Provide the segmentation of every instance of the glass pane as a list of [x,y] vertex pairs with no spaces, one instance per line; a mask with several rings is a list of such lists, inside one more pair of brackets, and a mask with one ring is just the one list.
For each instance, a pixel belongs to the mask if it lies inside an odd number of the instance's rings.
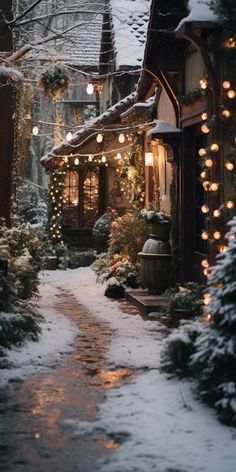
[[63,195],[64,212],[64,216],[66,220],[66,224],[78,226],[78,216],[79,194],[79,175],[77,171],[72,171],[67,173],[65,180],[65,185]]
[[99,181],[97,173],[94,171],[89,171],[85,173],[83,186],[84,202],[84,228],[90,228],[94,225],[95,217],[98,211],[99,199]]

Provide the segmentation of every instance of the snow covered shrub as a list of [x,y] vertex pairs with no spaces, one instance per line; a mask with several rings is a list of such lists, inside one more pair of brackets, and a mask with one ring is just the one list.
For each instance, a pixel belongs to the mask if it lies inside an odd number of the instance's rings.
[[79,251],[75,249],[69,249],[64,246],[59,245],[55,247],[55,252],[58,257],[59,264],[58,267],[63,270],[67,269],[67,268],[71,269],[75,269],[81,267],[87,267],[91,265],[95,261],[97,254],[95,250]]
[[169,335],[165,344],[164,349],[162,354],[161,365],[162,370],[169,373],[175,373],[181,377],[188,376],[192,376],[192,372],[190,366],[190,361],[191,357],[196,350],[195,345],[196,340],[201,333],[204,328],[201,322],[197,321],[183,321],[178,329],[174,330],[172,334]]
[[30,182],[24,182],[21,191],[21,197],[19,203],[19,217],[21,222],[28,224],[35,229],[45,229],[47,224],[47,209],[46,196],[42,188],[39,187]]
[[193,314],[193,318],[202,315],[203,309],[203,294],[204,286],[191,282],[183,284],[178,284],[171,288],[166,290],[163,295],[165,299],[164,312],[168,315],[173,316],[175,310],[181,309],[186,310],[191,310]]
[[122,284],[114,277],[113,277],[109,279],[107,285],[105,292],[105,296],[106,296],[109,298],[114,298],[119,299],[124,297],[124,288]]
[[212,316],[212,323],[202,333],[195,342],[196,351],[192,358],[191,367],[198,379],[201,397],[212,405],[218,410],[221,420],[236,426],[236,314],[236,215],[229,223],[230,229],[228,236],[228,247],[227,251],[220,255],[212,271],[208,281],[208,290],[210,297],[210,302],[206,309],[206,313]]
[[117,215],[117,211],[108,207],[106,212],[97,220],[93,228],[92,232],[93,236],[98,243],[102,246],[106,247],[107,245],[108,239],[110,234],[112,222],[116,221]]
[[10,309],[10,307],[16,304],[19,299],[27,299],[37,292],[38,278],[38,273],[41,268],[42,243],[36,235],[33,230],[25,225],[15,221],[15,225],[11,228],[7,228],[3,222],[0,226],[0,257],[4,258],[8,260],[8,273],[3,278],[0,291],[0,300],[2,300],[2,309]]
[[[17,314],[11,315],[7,314],[7,316],[1,313],[0,322],[0,346],[4,348],[9,348],[13,345],[20,345],[26,338],[33,341],[37,341],[41,330],[38,322],[42,320],[38,315],[36,316],[31,312],[26,313],[19,310]],[[1,362],[0,367],[1,369]]]

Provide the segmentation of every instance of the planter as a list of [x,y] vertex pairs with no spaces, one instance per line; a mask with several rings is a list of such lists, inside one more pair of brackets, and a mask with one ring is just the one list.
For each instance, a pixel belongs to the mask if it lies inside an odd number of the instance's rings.
[[169,240],[170,229],[171,225],[167,223],[158,224],[152,225],[151,230],[152,232],[149,238],[145,243],[141,252],[139,253],[141,277],[144,284],[152,293],[160,294],[168,287],[169,273],[171,258],[171,248]]
[[181,320],[186,320],[191,319],[193,315],[193,311],[190,309],[175,309],[172,316],[172,327],[176,328],[178,327]]

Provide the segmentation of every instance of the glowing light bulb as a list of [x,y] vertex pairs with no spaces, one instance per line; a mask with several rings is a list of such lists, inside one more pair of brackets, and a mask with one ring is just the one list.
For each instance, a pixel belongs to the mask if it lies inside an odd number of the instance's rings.
[[88,83],[87,87],[86,88],[86,93],[89,95],[93,94],[94,90],[93,84],[92,83]]
[[219,248],[219,252],[222,253],[227,252],[225,251],[229,248],[225,245],[220,245]]
[[204,268],[203,273],[207,278],[209,276],[209,272],[208,268]]
[[66,136],[67,141],[71,141],[73,137],[72,132],[68,132]]
[[107,160],[105,155],[103,155],[101,159],[101,160],[104,164]]
[[213,232],[213,237],[216,241],[217,240],[221,239],[221,235],[220,231],[217,230]]
[[124,143],[125,141],[125,137],[123,133],[120,133],[118,139],[118,140],[120,143]]
[[233,209],[235,206],[235,204],[233,200],[228,200],[226,203],[226,207],[229,209]]
[[206,204],[204,204],[201,208],[202,213],[207,214],[210,210],[208,205]]
[[88,161],[91,162],[92,162],[92,161],[94,157],[93,155],[89,155],[88,157]]
[[66,155],[63,159],[64,162],[67,163],[68,163],[68,157]]
[[223,118],[227,119],[231,117],[232,114],[230,110],[226,109],[223,109],[221,113],[222,118]]
[[201,263],[202,267],[207,268],[209,267],[209,263],[207,259],[203,259]]
[[234,37],[231,37],[227,38],[227,39],[224,44],[225,46],[226,47],[232,49],[230,48],[235,48],[236,46],[236,39]]
[[204,121],[206,121],[208,118],[208,113],[207,112],[203,112],[201,115],[201,119]]
[[235,98],[236,94],[236,92],[232,89],[228,91],[227,94],[228,98],[233,99]]
[[219,209],[215,209],[213,212],[213,216],[217,218],[221,216],[221,211]]
[[211,168],[213,165],[213,160],[209,158],[205,160],[205,163],[206,167]]
[[219,187],[219,184],[217,183],[212,183],[210,186],[210,190],[214,192],[218,191]]
[[119,153],[117,153],[116,158],[116,160],[121,160],[122,158],[121,154]]
[[206,123],[204,123],[201,127],[201,131],[205,134],[209,133],[210,131],[210,129]]
[[32,130],[32,134],[35,136],[37,136],[39,132],[39,130],[38,126],[33,126]]
[[201,238],[204,240],[208,240],[209,236],[208,232],[207,231],[203,231],[201,234]]
[[208,81],[205,79],[201,79],[199,82],[201,89],[205,90],[206,88],[207,90],[208,85]]
[[224,82],[223,80],[222,87],[225,89],[230,89],[231,85],[231,83],[229,81],[225,80]]
[[206,171],[203,171],[200,173],[200,177],[203,179],[205,179],[207,174]]
[[213,152],[218,152],[220,147],[219,146],[217,143],[214,143],[210,146],[210,150]]
[[100,143],[103,141],[103,135],[100,133],[98,133],[96,139],[97,142]]
[[206,293],[202,296],[204,296],[204,305],[207,306],[210,304],[211,298],[211,294],[207,292],[208,293]]
[[74,163],[75,165],[79,165],[79,161],[78,156],[76,159],[75,157]]
[[198,152],[199,156],[202,157],[206,156],[207,154],[207,153],[206,149],[202,148],[200,148]]
[[208,181],[204,181],[202,184],[205,191],[209,191],[210,187],[210,182]]
[[229,171],[233,171],[235,167],[234,163],[230,161],[226,161],[224,165],[225,165],[225,168]]

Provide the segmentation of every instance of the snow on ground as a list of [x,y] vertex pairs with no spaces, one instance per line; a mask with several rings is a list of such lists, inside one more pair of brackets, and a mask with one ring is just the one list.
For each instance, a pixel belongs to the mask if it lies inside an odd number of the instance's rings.
[[[162,326],[156,321],[143,321],[139,315],[132,316],[122,312],[120,303],[104,297],[104,286],[96,285],[96,276],[89,267],[75,270],[44,272],[42,276],[44,284],[41,288],[42,299],[40,303],[42,314],[48,316],[40,343],[28,345],[27,351],[21,350],[25,363],[19,373],[23,374],[25,369],[29,373],[28,359],[33,359],[35,371],[39,351],[41,356],[40,365],[44,362],[44,348],[46,359],[63,345],[65,349],[71,344],[74,326],[52,308],[58,292],[58,286],[69,292],[100,320],[109,322],[114,333],[111,349],[108,358],[108,368],[113,369],[127,368],[136,370],[136,375],[130,378],[130,383],[108,390],[106,400],[102,405],[96,421],[90,423],[67,418],[64,423],[71,431],[72,437],[88,436],[99,428],[112,436],[126,439],[123,443],[112,455],[96,464],[96,471],[105,472],[234,472],[236,456],[236,430],[219,423],[214,412],[194,397],[194,385],[189,382],[170,379],[158,370],[160,354],[163,345]],[[48,344],[55,342],[51,354]],[[15,357],[20,366],[19,352]],[[51,331],[46,331],[50,325]],[[46,314],[50,309],[50,315]]]
[[10,379],[23,379],[36,372],[43,369],[48,365],[59,361],[64,353],[72,350],[73,339],[78,333],[78,328],[70,320],[53,308],[55,303],[58,299],[59,291],[55,287],[47,285],[44,276],[42,272],[41,277],[41,283],[39,293],[39,299],[36,303],[39,313],[44,316],[44,321],[41,325],[42,333],[40,337],[40,342],[27,341],[23,346],[18,347],[14,347],[10,350],[5,350],[9,361],[14,366],[10,369],[1,369],[0,386],[4,386]]
[[236,430],[220,424],[217,419],[215,412],[194,398],[194,387],[190,382],[171,379],[158,371],[161,350],[163,345],[162,326],[156,321],[143,321],[139,315],[133,316],[126,314],[121,311],[119,302],[110,300],[104,297],[104,287],[95,283],[96,277],[89,267],[63,272],[46,273],[46,280],[55,287],[61,285],[68,290],[99,319],[109,321],[115,332],[109,357],[109,365],[114,368],[124,367],[138,370],[138,375],[133,377],[130,384],[109,390],[106,401],[102,406],[97,421],[92,425],[85,422],[72,422],[71,426],[75,437],[85,433],[90,434],[93,429],[102,428],[109,433],[120,433],[120,437],[130,435],[128,439],[108,458],[100,462],[99,471],[108,472],[232,472],[235,466],[236,454]]

